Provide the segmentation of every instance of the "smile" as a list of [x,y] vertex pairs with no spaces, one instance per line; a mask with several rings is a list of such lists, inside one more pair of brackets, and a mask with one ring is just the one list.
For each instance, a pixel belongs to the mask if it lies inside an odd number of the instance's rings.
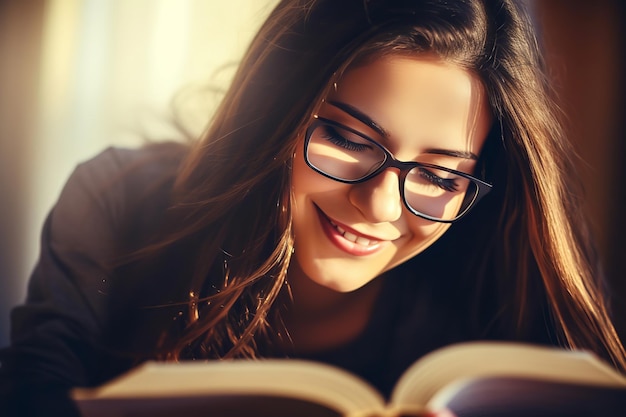
[[371,240],[367,238],[360,236],[354,234],[345,230],[340,226],[330,219],[328,219],[331,225],[341,234],[342,234],[343,238],[351,242],[358,244],[362,246],[369,246],[377,244],[381,241],[378,240]]
[[337,248],[350,255],[359,256],[371,255],[383,249],[390,241],[380,240],[360,234],[356,234],[354,230],[346,230],[346,226],[340,225],[325,215],[319,207],[316,207],[322,228],[326,236]]

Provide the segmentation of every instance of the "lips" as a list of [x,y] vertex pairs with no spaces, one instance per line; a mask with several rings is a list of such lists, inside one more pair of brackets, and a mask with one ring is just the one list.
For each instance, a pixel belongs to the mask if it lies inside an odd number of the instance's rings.
[[360,256],[371,255],[383,249],[390,241],[378,240],[373,237],[360,234],[353,230],[349,230],[345,225],[341,225],[331,219],[327,216],[316,206],[322,228],[329,240],[338,248],[349,255]]
[[377,244],[381,241],[375,240],[369,239],[365,237],[354,234],[346,230],[337,224],[329,218],[328,219],[329,223],[342,235],[344,239],[362,246],[369,246]]

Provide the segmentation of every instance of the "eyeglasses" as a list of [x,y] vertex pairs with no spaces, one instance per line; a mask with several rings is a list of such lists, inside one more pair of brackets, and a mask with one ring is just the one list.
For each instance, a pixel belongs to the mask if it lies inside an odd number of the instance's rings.
[[384,147],[376,141],[349,127],[328,119],[316,116],[306,132],[304,148],[305,161],[309,167],[324,176],[343,183],[352,184],[362,183],[376,176],[388,168],[396,168],[400,171],[399,176],[400,194],[404,204],[411,213],[422,218],[437,222],[451,223],[461,218],[483,197],[491,190],[492,185],[470,175],[453,169],[427,163],[399,161]]

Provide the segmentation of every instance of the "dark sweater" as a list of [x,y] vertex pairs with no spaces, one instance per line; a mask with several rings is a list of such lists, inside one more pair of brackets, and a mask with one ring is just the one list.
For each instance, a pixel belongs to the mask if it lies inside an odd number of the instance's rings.
[[[40,257],[29,284],[27,301],[12,312],[12,345],[0,352],[0,415],[6,416],[19,409],[19,415],[72,415],[75,411],[65,393],[72,387],[98,385],[130,368],[133,362],[112,354],[107,340],[116,324],[113,319],[109,270],[121,240],[129,238],[129,223],[134,233],[146,233],[156,228],[166,206],[174,174],[182,154],[180,148],[159,146],[136,150],[110,148],[91,160],[78,166],[66,185],[45,223],[42,236]],[[481,338],[508,338],[505,334],[469,331],[467,306],[451,287],[453,281],[433,277],[428,271],[415,271],[418,265],[407,263],[385,281],[369,324],[357,339],[340,348],[305,357],[339,366],[361,375],[387,394],[400,373],[415,360],[434,349],[450,343]],[[531,341],[546,342],[551,331],[543,325]]]

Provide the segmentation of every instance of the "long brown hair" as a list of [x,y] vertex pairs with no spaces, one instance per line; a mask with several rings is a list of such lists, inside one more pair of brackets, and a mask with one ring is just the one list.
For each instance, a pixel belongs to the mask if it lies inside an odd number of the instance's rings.
[[[477,293],[475,309],[479,310],[479,294],[489,285],[488,293],[499,298],[499,316],[493,319],[523,340],[528,323],[536,317],[535,304],[545,302],[561,345],[590,349],[626,369],[626,356],[608,315],[599,270],[578,201],[580,194],[574,187],[573,165],[531,25],[526,14],[512,0],[456,1],[350,0],[283,0],[277,5],[252,42],[208,130],[189,152],[176,178],[164,228],[158,238],[138,252],[143,284],[157,275],[171,274],[169,287],[162,289],[159,297],[150,300],[151,305],[184,306],[175,325],[156,325],[159,335],[157,357],[173,359],[185,357],[255,357],[281,334],[274,304],[283,289],[293,248],[290,206],[290,165],[296,142],[332,84],[353,67],[388,54],[434,54],[478,74],[486,87],[495,121],[482,158],[482,175],[494,182],[495,192],[421,257],[426,257],[463,242],[465,256],[455,269],[441,272],[462,276]],[[470,233],[481,234],[473,247],[465,244]]]

